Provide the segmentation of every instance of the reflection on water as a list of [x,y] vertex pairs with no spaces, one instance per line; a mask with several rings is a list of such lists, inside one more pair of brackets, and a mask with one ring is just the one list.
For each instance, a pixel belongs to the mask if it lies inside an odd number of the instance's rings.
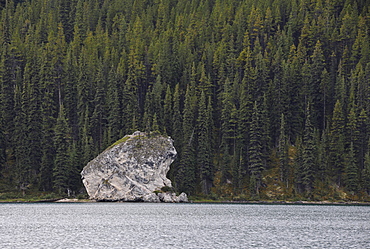
[[104,203],[45,203],[43,204],[0,204],[0,248],[305,248],[370,248],[370,206],[310,206],[276,205],[199,204]]

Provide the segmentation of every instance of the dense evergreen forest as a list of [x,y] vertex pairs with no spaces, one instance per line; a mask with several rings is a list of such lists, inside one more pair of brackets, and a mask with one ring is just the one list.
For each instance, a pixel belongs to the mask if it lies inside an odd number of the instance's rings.
[[61,194],[78,193],[83,189],[79,174],[84,165],[116,140],[137,130],[158,132],[173,137],[178,156],[169,174],[176,191],[216,198],[227,197],[236,199],[287,199],[291,198],[322,199],[367,199],[370,191],[370,1],[363,0],[24,0],[0,1],[1,18],[0,23],[1,64],[0,82],[0,192],[52,191]]

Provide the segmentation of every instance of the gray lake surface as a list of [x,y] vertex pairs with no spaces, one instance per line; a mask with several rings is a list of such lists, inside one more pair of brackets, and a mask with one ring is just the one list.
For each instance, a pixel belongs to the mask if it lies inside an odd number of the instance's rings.
[[341,206],[295,205],[205,204],[164,204],[142,203],[52,203],[12,204],[0,204],[0,248],[370,248],[370,206]]

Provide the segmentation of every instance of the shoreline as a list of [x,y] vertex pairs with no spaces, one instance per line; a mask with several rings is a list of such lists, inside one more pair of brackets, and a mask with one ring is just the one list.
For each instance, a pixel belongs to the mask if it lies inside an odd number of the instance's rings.
[[[246,201],[233,201],[221,200],[223,201],[215,200],[193,200],[188,202],[190,204],[240,204],[263,205],[328,205],[339,206],[337,205],[344,206],[370,206],[370,202],[352,201],[303,201],[283,201],[285,200],[278,201],[274,200]],[[24,200],[11,199],[7,200],[0,200],[0,203],[96,203],[100,201],[98,201],[87,199],[65,198],[58,199],[31,200],[30,201]],[[123,203],[118,201],[116,202]]]
[[205,204],[242,204],[261,205],[323,205],[344,206],[370,206],[370,202],[348,201],[278,201],[262,200],[260,201],[209,201],[211,202],[203,201],[195,201],[192,203]]

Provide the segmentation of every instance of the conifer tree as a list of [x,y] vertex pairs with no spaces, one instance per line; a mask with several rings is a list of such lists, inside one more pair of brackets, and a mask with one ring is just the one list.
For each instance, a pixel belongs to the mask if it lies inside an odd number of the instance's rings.
[[173,95],[173,110],[172,129],[172,136],[175,141],[174,140],[175,146],[175,147],[179,149],[181,153],[182,145],[181,143],[182,139],[184,130],[182,127],[183,125],[181,111],[180,106],[181,108],[180,101],[180,93],[179,84],[177,84]]
[[250,190],[253,194],[259,195],[259,191],[262,183],[262,173],[264,169],[263,158],[263,153],[262,140],[261,142],[263,132],[262,130],[261,115],[260,106],[258,106],[257,101],[255,101],[253,109],[252,119],[250,129],[249,155],[249,169],[251,176],[251,180],[254,184]]
[[31,67],[31,63],[27,63],[25,67],[24,73],[23,84],[24,84],[22,102],[22,108],[25,113],[25,117],[27,137],[26,142],[28,150],[27,156],[29,161],[29,165],[32,172],[32,177],[35,181],[35,179],[40,170],[40,166],[42,154],[42,148],[41,144],[42,138],[42,114],[40,109],[41,105],[40,87],[39,83],[38,70],[39,68],[37,59],[35,59]]
[[55,128],[54,143],[56,155],[55,153],[55,159],[53,169],[53,188],[61,194],[65,193],[69,187],[68,181],[69,181],[70,174],[68,153],[69,145],[70,133],[62,104],[56,123]]
[[232,90],[232,86],[230,80],[227,78],[224,85],[224,89],[222,95],[222,99],[221,120],[222,124],[221,128],[222,132],[222,142],[224,147],[227,143],[229,148],[231,148],[230,147],[234,149],[236,136],[236,123],[235,125],[236,120],[234,119],[236,112],[236,108],[233,102]]
[[168,174],[174,181],[174,185],[177,189],[180,187],[181,181],[180,174],[179,176],[180,163],[182,155],[182,143],[183,139],[182,118],[180,106],[181,106],[180,99],[179,84],[177,84],[174,91],[173,98],[171,99],[172,103],[172,110],[171,110],[173,114],[171,124],[170,122],[172,132],[171,136],[174,140],[174,145],[178,153],[178,155],[177,160],[175,160]]
[[163,132],[164,130],[164,126],[163,121],[164,117],[163,102],[163,96],[165,88],[165,86],[160,75],[158,75],[155,81],[151,92],[153,100],[152,105],[152,116],[155,112],[157,117],[158,131]]
[[314,174],[316,171],[316,163],[317,151],[314,139],[314,130],[311,121],[310,104],[307,108],[305,127],[304,134],[303,142],[302,163],[302,183],[306,192],[310,192],[313,190]]
[[350,191],[355,191],[357,190],[358,178],[357,173],[358,175],[358,169],[355,154],[353,142],[352,142],[350,146],[349,151],[346,156],[345,165],[345,170],[344,168],[345,176],[344,181],[346,188]]
[[330,164],[329,168],[331,176],[339,186],[342,182],[342,177],[344,166],[343,164],[344,160],[343,156],[344,156],[345,143],[344,124],[344,118],[341,103],[338,99],[333,112],[332,122],[329,134],[329,164]]
[[193,108],[194,104],[192,101],[194,101],[192,93],[193,93],[192,89],[188,85],[185,97],[185,103],[183,113],[183,126],[182,124],[184,135],[182,149],[182,155],[179,167],[177,174],[177,181],[179,185],[179,191],[183,191],[190,194],[194,194],[195,188],[196,179],[195,156],[195,128],[194,124],[195,112],[194,114],[195,109]]
[[311,111],[311,117],[313,120],[312,125],[317,128],[322,127],[323,121],[323,113],[321,108],[323,99],[323,93],[319,90],[321,90],[320,86],[322,73],[324,69],[324,64],[325,60],[322,49],[322,45],[320,41],[317,41],[314,50],[312,57],[312,62],[310,66],[310,76],[311,76],[309,89],[308,92],[312,110]]
[[15,79],[16,71],[15,73],[16,68],[14,68],[14,64],[11,59],[12,56],[8,45],[4,44],[3,49],[1,61],[1,90],[0,94],[1,100],[0,98],[1,103],[0,107],[4,126],[4,135],[5,143],[8,144],[14,128],[14,124],[13,122],[15,117],[14,108],[14,97]]
[[14,119],[15,128],[14,129],[12,139],[12,144],[14,147],[15,167],[14,172],[16,184],[17,188],[25,193],[25,190],[29,187],[32,182],[31,175],[31,170],[29,160],[28,148],[27,143],[28,142],[27,135],[27,131],[26,127],[27,125],[26,120],[26,116],[24,103],[27,102],[25,92],[22,93],[20,88],[16,87],[15,91],[14,102],[15,103],[14,110],[16,115]]
[[103,137],[104,131],[106,127],[106,93],[105,95],[106,89],[106,84],[103,73],[102,65],[100,65],[96,77],[96,88],[94,100],[94,110],[91,117],[92,136],[95,144],[97,145],[97,149],[100,151],[105,143],[104,144]]
[[362,173],[362,179],[363,189],[368,193],[366,194],[370,194],[370,153],[368,150],[365,155],[364,167],[361,173]]
[[157,113],[154,113],[153,118],[152,125],[150,130],[155,134],[160,134],[161,132],[160,133],[160,128],[158,122]]
[[66,115],[67,121],[72,130],[72,135],[74,140],[77,141],[79,136],[78,121],[78,111],[77,107],[78,99],[77,84],[78,77],[77,73],[78,71],[76,67],[77,59],[73,56],[71,48],[69,49],[66,55],[65,61],[64,66],[65,64],[65,70],[63,78],[64,84],[64,99],[63,103]]
[[53,71],[48,53],[44,53],[42,56],[43,61],[42,62],[40,72],[40,80],[42,83],[42,93],[43,99],[41,107],[42,119],[42,125],[43,135],[41,143],[43,148],[41,161],[40,172],[41,179],[40,184],[40,189],[46,191],[52,190],[52,172],[54,161],[55,149],[53,141],[54,135],[55,116],[56,112],[56,106],[58,102],[58,98],[55,89],[59,89],[56,86],[54,79]]
[[112,67],[109,72],[108,76],[107,103],[108,114],[107,116],[109,135],[109,142],[110,144],[119,139],[121,131],[121,119],[122,111],[121,106],[120,95],[118,86],[117,81],[118,81],[116,73],[114,72],[114,68]]
[[172,135],[172,128],[173,112],[172,95],[170,85],[167,85],[167,87],[164,101],[163,112],[164,117],[163,118],[166,134],[171,135]]
[[199,104],[197,124],[198,141],[197,146],[198,144],[197,155],[197,162],[199,169],[200,173],[200,177],[202,192],[208,196],[212,182],[212,177],[213,171],[212,173],[211,144],[211,117],[206,102],[206,98],[204,90],[202,91],[201,96],[199,100]]
[[75,192],[79,190],[82,185],[80,174],[80,173],[85,165],[81,163],[81,152],[78,147],[77,143],[75,142],[69,143],[72,141],[67,141],[69,142],[68,153],[67,151],[68,159],[68,163],[67,167],[68,173],[68,187],[67,192],[68,194],[69,189]]
[[239,107],[237,115],[238,128],[237,135],[239,143],[238,148],[239,146],[240,155],[243,159],[240,165],[240,178],[242,175],[246,175],[248,168],[248,153],[250,134],[250,128],[253,109],[253,105],[252,96],[249,92],[250,92],[249,85],[245,77],[242,82],[241,87],[239,98]]
[[287,186],[288,184],[289,169],[288,152],[288,140],[287,136],[285,132],[286,123],[285,118],[283,113],[281,116],[280,134],[279,139],[278,150],[278,154],[280,166],[280,171],[281,181],[286,183]]
[[3,122],[1,114],[0,115],[0,171],[1,173],[4,168],[6,160],[6,146],[4,134],[3,127]]
[[357,143],[355,148],[357,149],[357,160],[360,169],[363,169],[364,167],[365,156],[367,147],[368,133],[369,129],[368,124],[368,118],[367,114],[363,108],[359,114],[357,121],[357,125],[356,129],[358,134],[358,138]]

